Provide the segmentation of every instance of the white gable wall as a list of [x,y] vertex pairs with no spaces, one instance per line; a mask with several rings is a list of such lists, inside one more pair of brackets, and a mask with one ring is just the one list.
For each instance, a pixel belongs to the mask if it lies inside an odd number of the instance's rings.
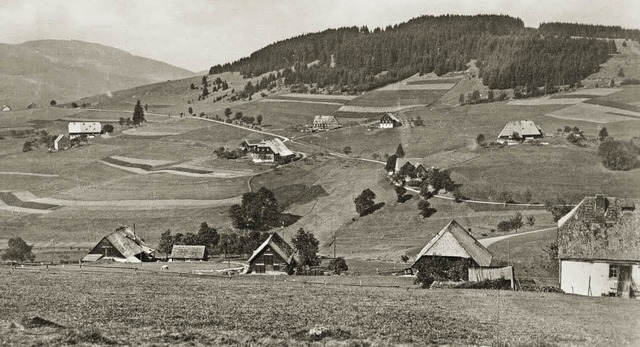
[[436,242],[426,253],[425,255],[430,256],[436,256],[434,255],[452,257],[471,258],[470,256],[451,233],[447,231]]
[[[594,262],[567,260],[562,260],[560,266],[561,275],[560,278],[560,284],[561,288],[565,293],[600,297],[598,296],[607,295],[611,292],[617,292],[617,287],[618,283],[617,278],[609,278],[609,269],[610,263],[604,262]],[[640,288],[640,265],[631,265],[631,276],[633,283],[636,287]],[[591,290],[589,294],[589,285]]]

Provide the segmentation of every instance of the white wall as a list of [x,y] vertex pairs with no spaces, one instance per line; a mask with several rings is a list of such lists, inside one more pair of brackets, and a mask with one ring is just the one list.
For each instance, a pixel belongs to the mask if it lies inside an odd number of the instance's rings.
[[[598,297],[603,294],[608,295],[608,292],[617,292],[617,279],[609,278],[609,267],[610,263],[600,262],[589,262],[581,261],[561,260],[561,275],[560,282],[561,288],[565,293],[583,295],[589,295]],[[640,265],[632,265],[632,278],[633,284],[636,288],[640,288]],[[589,294],[589,279],[590,277],[591,294]]]

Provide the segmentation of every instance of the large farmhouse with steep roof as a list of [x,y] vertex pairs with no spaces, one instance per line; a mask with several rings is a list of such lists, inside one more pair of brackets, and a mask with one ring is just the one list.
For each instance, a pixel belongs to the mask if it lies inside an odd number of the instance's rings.
[[84,262],[92,262],[100,260],[109,260],[126,263],[137,263],[154,260],[156,250],[144,244],[143,240],[136,236],[133,230],[127,227],[120,227],[114,232],[102,238],[81,261]]
[[341,127],[340,126],[340,125],[336,118],[333,116],[328,115],[325,115],[321,116],[315,116],[313,122],[313,130],[329,130],[333,129]]
[[247,262],[246,273],[269,274],[289,274],[294,263],[295,251],[285,240],[276,233],[272,233],[253,253]]
[[390,113],[385,113],[380,119],[380,127],[381,129],[385,129],[397,127],[401,125],[401,122],[394,114]]
[[515,135],[516,133],[520,140],[525,140],[543,138],[544,136],[542,129],[538,126],[532,121],[528,120],[523,120],[519,121],[514,121],[507,123],[497,138],[501,141],[512,140],[516,140]]
[[570,212],[558,221],[558,256],[560,264],[560,288],[567,293],[591,296],[599,296],[640,297],[640,214],[636,208],[637,201],[615,198],[608,198],[599,193],[594,197],[586,197]]

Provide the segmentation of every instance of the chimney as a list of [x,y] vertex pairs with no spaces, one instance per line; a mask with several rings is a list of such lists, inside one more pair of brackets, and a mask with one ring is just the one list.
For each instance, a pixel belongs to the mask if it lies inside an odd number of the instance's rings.
[[607,201],[606,197],[602,194],[598,193],[595,198],[594,213],[594,217],[597,219],[604,218],[607,206]]

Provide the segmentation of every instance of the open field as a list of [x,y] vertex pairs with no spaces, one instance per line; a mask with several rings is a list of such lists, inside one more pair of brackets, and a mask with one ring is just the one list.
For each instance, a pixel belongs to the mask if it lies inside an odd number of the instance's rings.
[[428,105],[432,103],[445,93],[445,90],[377,90],[365,93],[357,98],[347,103],[347,106],[385,107],[415,105]]
[[[617,82],[621,81],[625,78],[633,78],[640,79],[640,45],[637,41],[629,40],[627,42],[627,47],[622,46],[623,39],[615,39],[618,54],[611,55],[609,60],[602,65],[599,71],[589,76],[583,80],[583,84],[588,87],[594,87],[596,84],[601,87],[608,85],[611,79],[613,79]],[[620,68],[623,68],[625,77],[620,79],[617,75]]]
[[[258,276],[235,278],[179,277],[171,274],[83,273],[53,270],[49,272],[32,272],[19,270],[7,277],[0,296],[1,308],[0,343],[10,345],[19,343],[55,345],[70,344],[108,344],[155,345],[198,344],[209,345],[233,344],[246,345],[308,345],[313,341],[307,332],[313,327],[324,327],[331,333],[320,342],[331,345],[360,344],[385,345],[398,344],[509,345],[624,345],[637,343],[635,312],[639,309],[638,302],[608,298],[587,298],[562,294],[469,290],[409,290],[402,288],[380,288],[308,285]],[[29,317],[37,316],[53,322],[59,326],[30,324]],[[126,304],[121,298],[127,296]]]
[[[578,104],[559,110],[548,113],[549,116],[560,119],[584,121],[599,123],[603,123],[620,122],[632,120],[640,120],[640,112],[631,111],[620,108],[609,107],[609,106],[587,103],[578,103]],[[581,99],[573,99],[577,101]]]

